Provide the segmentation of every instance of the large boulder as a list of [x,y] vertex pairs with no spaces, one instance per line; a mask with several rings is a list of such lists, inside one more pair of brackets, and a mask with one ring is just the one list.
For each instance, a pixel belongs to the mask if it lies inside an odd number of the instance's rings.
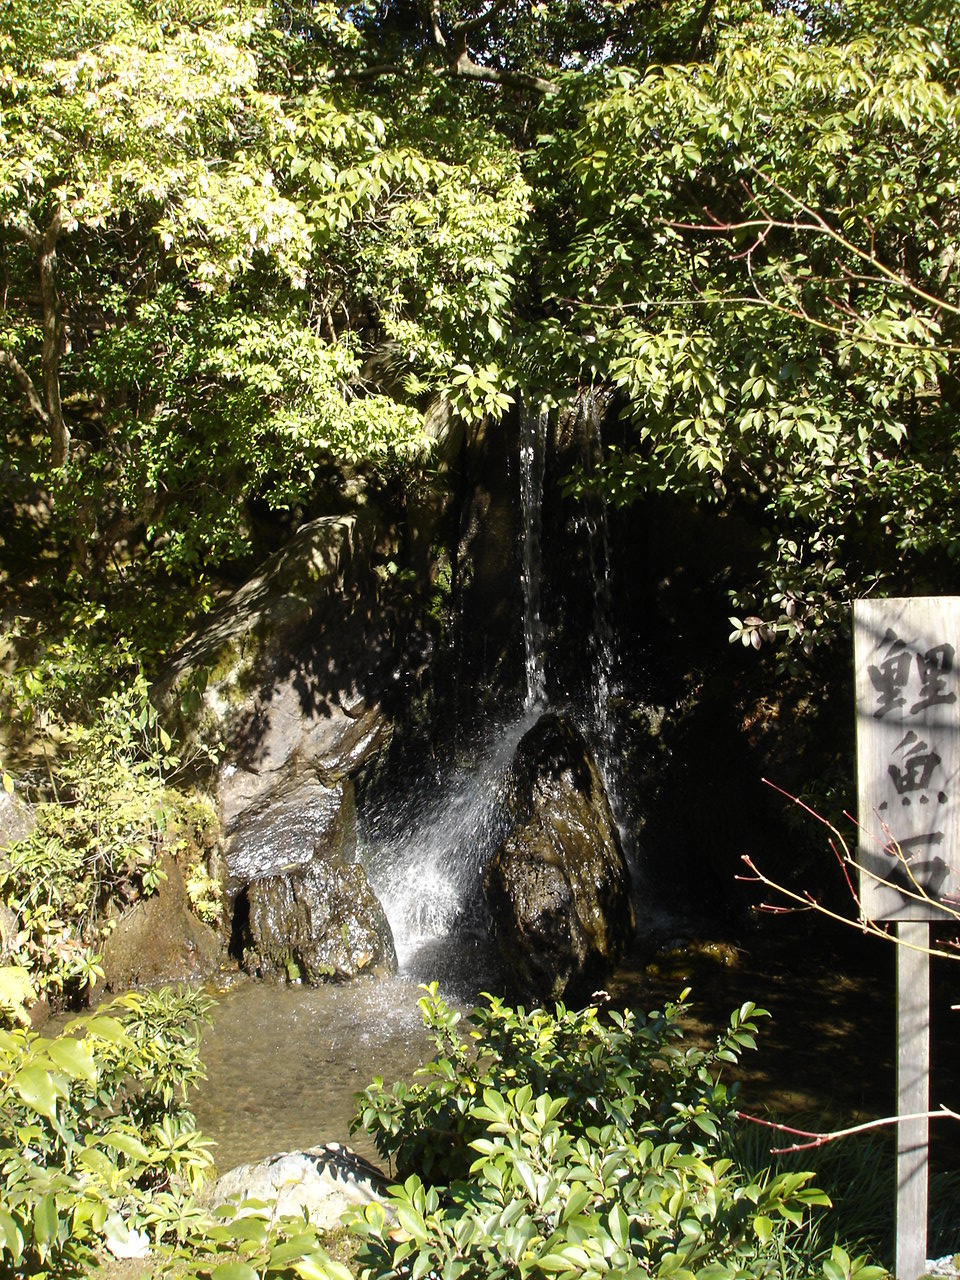
[[353,777],[388,744],[392,727],[381,697],[396,676],[373,563],[379,550],[377,522],[368,511],[308,522],[212,615],[200,632],[174,657],[154,690],[172,704],[200,703],[197,733],[219,743],[222,759],[216,786],[223,832],[228,910],[232,911],[232,950],[256,972],[295,973],[312,982],[326,975],[348,976],[367,966],[391,968],[395,963],[389,926],[357,860]]
[[545,713],[520,741],[512,765],[508,799],[513,825],[486,867],[484,886],[497,943],[522,995],[540,1000],[588,995],[619,958],[634,926],[629,873],[603,782],[587,744],[577,729],[561,716]]
[[104,985],[108,991],[119,992],[135,987],[206,980],[217,972],[222,943],[215,931],[198,919],[191,909],[181,869],[173,855],[164,854],[159,865],[165,876],[154,894],[141,899],[121,915],[103,945]]
[[351,978],[363,971],[382,974],[396,972],[397,959],[390,925],[360,863],[319,853],[313,860],[292,869],[286,868],[252,881],[239,896],[235,917],[236,945],[245,968],[259,976],[298,979],[314,985],[326,980]]
[[347,780],[325,785],[313,769],[300,769],[281,776],[273,787],[237,813],[229,824],[228,893],[231,898],[247,884],[311,863],[318,854],[350,861],[355,860],[357,851],[355,794],[352,782]]
[[327,785],[352,775],[387,742],[391,726],[380,705],[384,687],[391,679],[391,657],[371,563],[377,549],[377,526],[371,516],[356,514],[311,520],[247,582],[237,589],[172,660],[154,688],[155,694],[171,701],[189,699],[202,687],[199,733],[218,742],[224,759],[219,778],[220,805],[228,843],[241,814],[285,782],[291,770],[312,770]]
[[275,1216],[299,1216],[305,1213],[312,1223],[321,1230],[330,1231],[337,1227],[345,1210],[385,1199],[386,1181],[378,1169],[349,1148],[338,1143],[330,1143],[303,1151],[278,1154],[258,1163],[241,1165],[220,1177],[205,1198],[212,1204],[219,1205],[231,1199],[241,1203],[248,1200],[269,1203]]

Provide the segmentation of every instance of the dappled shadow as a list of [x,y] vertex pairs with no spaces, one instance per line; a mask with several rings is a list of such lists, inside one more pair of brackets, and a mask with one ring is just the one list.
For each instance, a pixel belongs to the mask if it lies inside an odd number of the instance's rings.
[[212,615],[203,629],[176,654],[158,684],[165,691],[202,668],[209,672],[210,684],[223,686],[219,707],[230,760],[244,770],[275,769],[297,757],[330,761],[330,767],[345,774],[375,727],[410,695],[407,685],[422,662],[426,642],[404,621],[411,611],[376,571],[383,557],[373,520],[347,517],[313,521],[304,527]]
[[[808,928],[781,918],[765,920],[741,941],[735,964],[726,964],[682,941],[656,958],[654,969],[649,968],[650,954],[634,954],[607,986],[618,1003],[651,1009],[677,997],[684,987],[691,986],[691,1032],[709,1044],[726,1024],[730,1011],[751,1000],[772,1014],[760,1021],[757,1053],[746,1053],[735,1075],[741,1082],[740,1105],[754,1115],[771,1106],[783,1114],[821,1115],[825,1128],[895,1114],[896,992],[895,945],[823,924]],[[950,1011],[960,992],[960,963],[932,962],[930,1105],[960,1108],[960,1012]],[[946,1119],[930,1125],[931,1153],[934,1167],[959,1168],[956,1125]]]

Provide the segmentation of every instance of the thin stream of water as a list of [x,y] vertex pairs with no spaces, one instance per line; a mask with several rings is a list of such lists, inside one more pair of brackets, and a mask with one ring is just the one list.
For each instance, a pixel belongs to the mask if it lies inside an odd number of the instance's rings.
[[543,411],[538,413],[528,412],[523,419],[520,446],[521,574],[526,687],[524,708],[527,712],[546,706],[545,636],[541,608],[542,553],[541,545],[543,490],[545,471],[548,414]]

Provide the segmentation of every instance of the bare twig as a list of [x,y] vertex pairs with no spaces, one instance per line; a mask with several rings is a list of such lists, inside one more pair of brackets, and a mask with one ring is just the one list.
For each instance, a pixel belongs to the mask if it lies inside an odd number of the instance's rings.
[[737,1111],[737,1119],[808,1140],[783,1147],[770,1149],[771,1154],[778,1155],[818,1148],[845,1137],[874,1129],[922,1119],[949,1118],[960,1121],[960,1114],[942,1104],[938,1109],[906,1115],[885,1117],[828,1132],[809,1131]]
[[[794,905],[789,907],[761,903],[758,909],[777,914],[798,910],[813,911],[835,922],[889,942],[936,957],[954,960],[960,959],[960,946],[956,943],[944,944],[952,949],[945,950],[940,947],[915,945],[889,933],[883,926],[867,918],[863,913],[859,896],[854,889],[851,870],[880,884],[888,883],[884,875],[864,866],[853,857],[843,836],[835,826],[803,801],[767,779],[762,781],[826,827],[831,833],[830,846],[842,867],[847,885],[858,912],[856,920],[825,907],[809,890],[798,891],[789,888],[763,873],[748,855],[743,855],[742,860],[752,874],[748,876],[738,876],[737,880],[763,884]],[[916,903],[935,906],[948,918],[960,922],[960,906],[954,906],[952,900],[933,900],[914,876],[909,860],[895,840],[889,838],[883,848],[904,871],[911,887],[897,886],[898,892]],[[885,835],[890,836],[889,828],[884,828]]]

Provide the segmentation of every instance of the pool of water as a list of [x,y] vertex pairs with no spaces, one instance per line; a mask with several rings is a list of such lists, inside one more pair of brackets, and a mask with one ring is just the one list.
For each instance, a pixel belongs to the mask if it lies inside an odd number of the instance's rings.
[[423,994],[419,983],[437,980],[447,1001],[466,1013],[482,989],[496,990],[499,980],[494,958],[473,940],[461,948],[437,945],[414,954],[401,974],[388,978],[360,978],[351,982],[313,987],[268,984],[242,977],[217,993],[212,1026],[205,1031],[202,1054],[208,1078],[191,1100],[200,1129],[217,1143],[214,1154],[220,1171],[282,1151],[298,1149],[329,1141],[346,1142],[371,1159],[378,1159],[373,1143],[362,1133],[350,1135],[355,1096],[379,1074],[388,1082],[409,1078],[432,1052],[417,1003]]
[[[349,1134],[355,1095],[378,1074],[388,1081],[409,1077],[431,1051],[418,1011],[419,983],[435,977],[449,1002],[466,1011],[482,990],[497,990],[500,979],[492,956],[474,941],[459,947],[451,942],[418,952],[398,977],[311,988],[267,985],[244,978],[218,994],[213,1026],[206,1034],[202,1054],[209,1076],[193,1100],[200,1128],[218,1144],[214,1155],[221,1170],[271,1154],[333,1140],[347,1142],[372,1159],[377,1155],[366,1134]],[[829,1125],[887,1114],[895,1108],[894,1075],[895,1022],[893,946],[827,931],[793,936],[781,926],[767,926],[732,948],[711,949],[685,942],[663,948],[657,957],[644,949],[629,957],[607,985],[612,1002],[650,1010],[692,987],[688,1034],[708,1043],[720,1032],[733,1008],[751,999],[771,1011],[762,1024],[758,1051],[745,1056],[741,1072],[741,1104],[750,1111],[772,1106],[784,1112],[821,1113]],[[960,1013],[949,1008],[960,1001],[960,965],[942,964],[933,968],[931,1104],[960,1109]],[[960,1144],[948,1121],[932,1126],[932,1156],[942,1166],[960,1168]]]

